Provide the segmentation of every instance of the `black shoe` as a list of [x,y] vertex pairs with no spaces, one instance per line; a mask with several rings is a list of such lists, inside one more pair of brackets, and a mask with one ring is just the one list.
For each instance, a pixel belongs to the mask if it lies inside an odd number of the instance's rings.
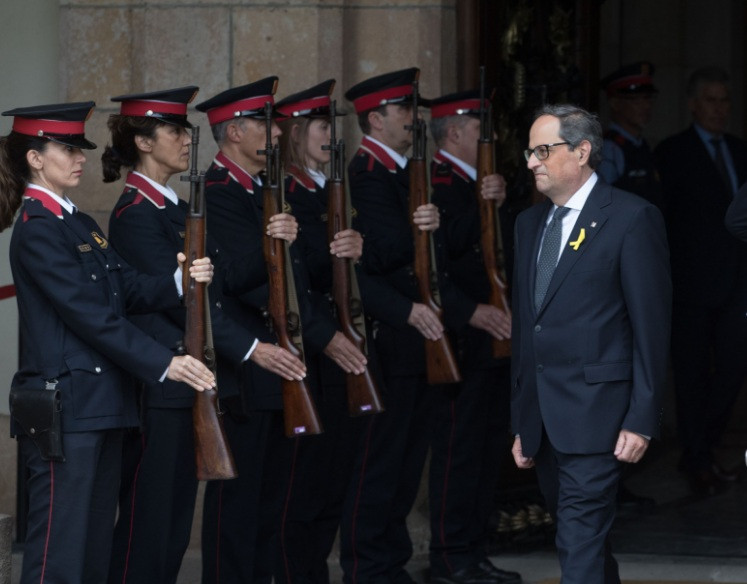
[[478,563],[478,567],[485,572],[496,577],[497,581],[503,584],[522,584],[522,577],[518,572],[503,570],[497,567],[488,559],[484,559]]
[[[480,564],[454,571],[448,576],[440,576],[432,577],[431,582],[435,584],[521,584],[522,580],[518,573],[505,571],[498,569],[489,562],[485,561]],[[490,569],[483,569],[485,567]]]

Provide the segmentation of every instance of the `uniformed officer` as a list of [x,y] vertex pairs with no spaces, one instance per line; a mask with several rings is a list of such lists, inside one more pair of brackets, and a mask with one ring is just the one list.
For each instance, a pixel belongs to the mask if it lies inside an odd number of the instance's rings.
[[599,82],[607,95],[611,124],[605,133],[602,153],[603,159],[598,171],[604,180],[617,187],[636,194],[656,204],[661,204],[662,191],[660,181],[655,169],[652,154],[648,144],[643,135],[643,131],[650,121],[658,91],[653,82],[654,67],[650,62],[642,61],[623,66],[603,79]]
[[[491,583],[520,583],[519,574],[498,569],[487,558],[489,527],[503,449],[508,446],[510,391],[510,359],[495,359],[492,354],[492,339],[509,339],[511,332],[511,316],[489,303],[490,289],[480,245],[481,228],[477,192],[478,141],[480,137],[480,91],[471,90],[442,96],[431,102],[431,133],[437,149],[431,164],[432,200],[441,211],[441,228],[445,251],[445,268],[455,292],[445,298],[445,317],[453,331],[462,380],[460,384],[434,388],[434,420],[429,477],[429,498],[431,525],[430,559],[431,579],[442,584]],[[500,174],[483,177],[479,190],[481,196],[500,205],[506,200],[506,183]],[[504,249],[510,249],[510,240]]]
[[357,213],[353,226],[364,235],[365,244],[362,265],[366,278],[361,290],[366,315],[375,321],[375,349],[382,368],[385,412],[371,417],[357,455],[351,487],[346,500],[340,531],[340,549],[344,583],[407,582],[411,580],[404,568],[413,551],[405,520],[417,494],[429,442],[429,411],[433,390],[426,385],[424,339],[439,339],[443,334],[443,324],[431,309],[420,302],[413,267],[414,253],[412,221],[424,230],[435,231],[439,224],[438,210],[433,204],[421,205],[412,217],[409,210],[409,180],[407,152],[412,143],[413,85],[420,71],[415,67],[378,76],[359,83],[348,90],[344,96],[353,103],[364,138],[348,166],[351,201]]
[[[210,483],[206,490],[203,520],[203,582],[231,582],[269,582],[272,578],[283,499],[286,492],[295,442],[285,437],[283,427],[281,385],[278,378],[248,362],[243,368],[243,386],[240,394],[223,401],[231,419],[225,421],[240,476],[236,480]],[[198,110],[206,112],[219,150],[206,176],[207,225],[221,251],[220,266],[227,266],[228,274],[223,283],[225,293],[224,310],[243,325],[262,331],[260,337],[264,342],[277,342],[266,317],[268,298],[267,271],[262,250],[263,235],[270,230],[290,242],[295,240],[298,226],[293,216],[286,212],[271,217],[270,226],[264,225],[261,171],[265,169],[266,128],[265,103],[273,105],[277,79],[273,76],[223,92],[197,106]],[[291,247],[292,270],[296,283],[295,290],[300,308],[304,347],[310,353],[321,352],[335,335],[334,325],[316,317],[308,291],[308,275],[304,263]],[[239,278],[242,271],[262,275],[262,285],[249,286]],[[276,145],[280,131],[273,120],[271,127],[271,140]],[[310,371],[309,382],[314,382],[315,375]]]
[[[21,328],[20,367],[12,382],[12,433],[18,436],[21,456],[28,473],[29,511],[21,583],[49,582],[74,584],[106,582],[121,467],[122,429],[137,425],[136,401],[130,375],[152,383],[167,378],[203,390],[214,386],[214,376],[202,363],[188,356],[175,357],[173,351],[141,331],[124,317],[128,309],[160,310],[179,307],[181,270],[152,277],[140,275],[117,255],[92,218],[78,210],[65,193],[79,185],[85,160],[82,150],[96,147],[84,137],[84,124],[95,104],[91,102],[18,108],[2,114],[15,117],[11,133],[0,142],[0,194],[5,212],[2,226],[8,228],[17,209],[23,210],[14,228],[9,254],[17,295]],[[53,414],[55,396],[60,395],[62,452],[50,450],[61,428],[44,426]],[[208,259],[200,259],[189,269],[199,281],[211,281],[212,267]]]
[[358,232],[350,229],[338,232],[330,244],[328,237],[327,207],[329,184],[323,170],[330,159],[329,145],[330,139],[330,97],[336,82],[331,79],[278,101],[275,107],[282,118],[278,123],[281,129],[280,144],[286,170],[285,195],[299,224],[299,237],[295,244],[309,267],[311,290],[320,313],[337,330],[322,354],[307,353],[307,359],[316,359],[317,385],[320,389],[317,404],[325,431],[321,436],[296,441],[292,464],[293,471],[287,489],[280,533],[280,556],[275,576],[276,582],[326,584],[329,580],[327,562],[338,528],[342,505],[352,471],[352,462],[364,418],[349,418],[345,389],[345,373],[363,373],[367,362],[365,356],[343,334],[331,308],[332,290],[332,255],[358,261],[362,252],[362,238]]
[[[195,398],[184,384],[168,382],[152,387],[148,383],[142,399],[141,432],[125,443],[125,463],[118,521],[116,526],[109,581],[118,584],[129,582],[163,584],[176,581],[183,556],[189,542],[198,483],[196,475],[192,408]],[[107,146],[102,157],[105,183],[118,180],[122,166],[129,169],[122,194],[110,217],[110,241],[119,254],[134,267],[147,273],[158,274],[168,271],[168,258],[184,248],[187,203],[180,200],[167,183],[172,175],[187,170],[190,162],[191,125],[187,118],[187,106],[197,93],[198,87],[189,87],[113,97],[112,101],[121,103],[119,114],[110,116],[108,125],[112,136],[112,146]],[[303,374],[303,364],[288,352],[270,343],[260,343],[256,336],[226,317],[218,307],[217,289],[212,289],[212,328],[216,350],[223,356],[220,387],[227,393],[237,386],[236,365],[247,359],[288,378]],[[129,316],[132,322],[165,345],[179,348],[184,335],[185,311],[181,309]],[[218,248],[208,243],[209,252],[217,262]]]

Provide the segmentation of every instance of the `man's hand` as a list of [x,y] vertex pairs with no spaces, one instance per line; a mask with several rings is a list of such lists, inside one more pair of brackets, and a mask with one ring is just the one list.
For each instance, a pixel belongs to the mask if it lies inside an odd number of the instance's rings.
[[261,367],[276,374],[285,379],[290,381],[295,380],[302,380],[306,374],[306,367],[304,363],[285,349],[270,343],[259,342],[252,353],[249,359]]
[[[190,276],[198,282],[208,284],[212,281],[214,269],[210,259],[206,257],[202,258],[196,259],[189,268]],[[187,259],[185,254],[180,251],[177,255],[177,260],[180,268],[183,272],[183,266]]]
[[649,444],[649,440],[639,434],[623,429],[620,433],[615,447],[614,454],[619,461],[630,463],[636,463],[644,456]]
[[266,234],[274,238],[283,239],[289,243],[293,243],[297,236],[298,228],[298,224],[294,216],[286,213],[282,213],[271,216],[266,230]]
[[346,229],[335,234],[334,239],[330,244],[330,253],[337,257],[349,258],[356,261],[361,257],[363,246],[363,239],[360,233],[352,229]]
[[435,341],[442,337],[444,328],[439,318],[430,308],[423,304],[419,303],[413,303],[412,310],[406,322],[414,327],[427,339]]
[[421,231],[435,231],[440,226],[440,216],[438,207],[431,203],[419,206],[413,214],[413,221]]
[[196,390],[201,392],[215,387],[216,381],[212,372],[202,363],[198,360],[188,355],[173,357],[169,365],[166,376],[170,380],[186,383],[191,386]]
[[333,360],[347,373],[361,374],[365,371],[365,367],[367,362],[366,358],[360,351],[342,332],[338,330],[325,348],[324,353]]
[[510,339],[511,335],[511,316],[494,306],[487,304],[478,304],[472,316],[469,321],[469,324],[474,327],[485,331],[498,340]]
[[492,175],[488,175],[483,178],[481,184],[481,196],[485,199],[495,200],[499,207],[505,202],[506,196],[506,183],[504,178],[499,174],[494,174]]
[[534,467],[534,460],[531,458],[524,457],[522,450],[521,441],[519,436],[516,436],[512,448],[512,453],[516,464],[519,469],[528,469]]

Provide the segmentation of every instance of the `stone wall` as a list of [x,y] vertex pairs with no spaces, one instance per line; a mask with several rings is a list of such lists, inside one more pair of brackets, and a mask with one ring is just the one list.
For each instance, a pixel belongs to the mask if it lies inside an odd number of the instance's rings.
[[[60,0],[60,88],[62,101],[95,100],[98,106],[88,126],[91,138],[100,148],[91,153],[81,187],[72,195],[75,202],[94,216],[107,231],[108,215],[121,190],[122,184],[103,185],[98,160],[107,139],[106,118],[117,109],[109,99],[115,95],[190,85],[200,86],[197,103],[225,89],[275,74],[280,78],[277,99],[329,78],[338,79],[334,97],[351,112],[342,95],[347,88],[367,77],[410,66],[421,67],[421,92],[429,96],[456,89],[456,0],[308,0],[274,1],[204,0],[198,3],[173,0]],[[203,128],[200,152],[200,164],[206,168],[216,150],[204,114],[190,112],[191,119]],[[353,115],[342,122],[344,135],[351,151],[359,138]],[[174,180],[172,186],[185,193],[184,187]]]

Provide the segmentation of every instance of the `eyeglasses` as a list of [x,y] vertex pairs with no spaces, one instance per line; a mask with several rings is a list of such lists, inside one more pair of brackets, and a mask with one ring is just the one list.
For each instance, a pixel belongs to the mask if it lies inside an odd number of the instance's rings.
[[528,148],[523,151],[527,163],[533,153],[539,162],[548,158],[550,154],[550,148],[555,146],[562,145],[567,145],[571,143],[567,141],[562,142],[547,144],[538,145],[532,149]]

